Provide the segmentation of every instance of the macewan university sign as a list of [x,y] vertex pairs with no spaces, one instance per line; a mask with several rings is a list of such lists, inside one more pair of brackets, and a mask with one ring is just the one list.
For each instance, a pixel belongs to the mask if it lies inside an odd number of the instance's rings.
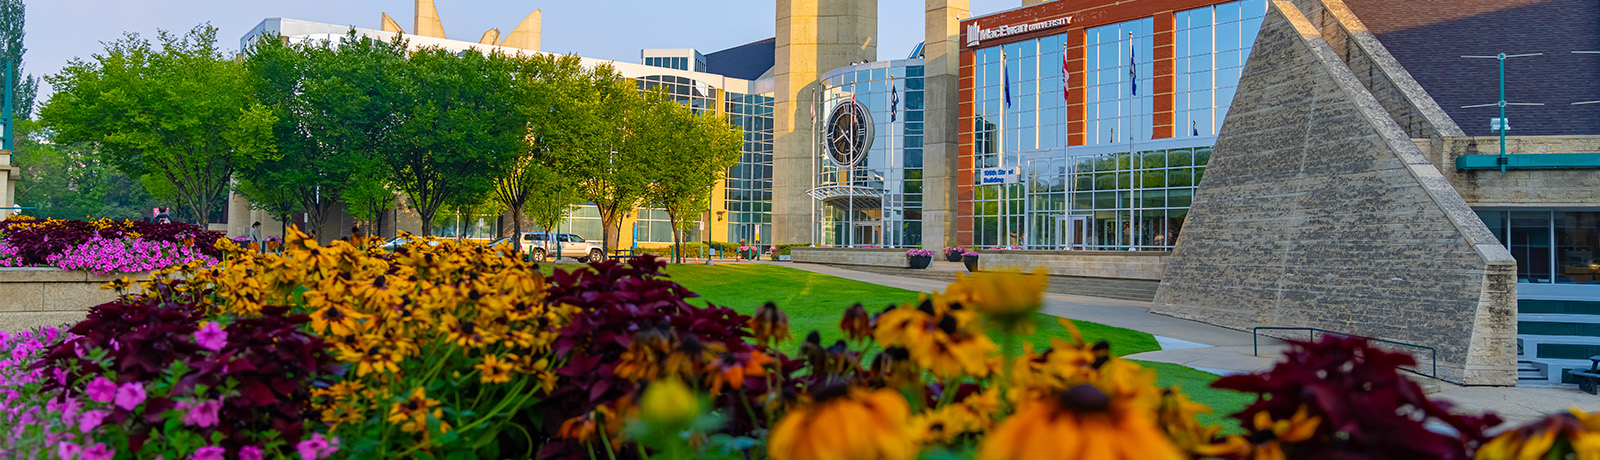
[[1071,24],[1072,16],[1070,16],[1029,23],[1012,24],[995,27],[985,28],[977,21],[967,24],[966,29],[966,47],[971,48],[977,48],[984,41],[1041,31]]

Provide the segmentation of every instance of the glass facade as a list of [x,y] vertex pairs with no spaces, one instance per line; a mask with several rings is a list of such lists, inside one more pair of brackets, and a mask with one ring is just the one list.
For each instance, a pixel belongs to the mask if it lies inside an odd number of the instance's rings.
[[660,87],[678,102],[695,109],[697,113],[709,110],[715,110],[718,90],[706,83],[683,77],[664,75],[654,75],[636,78],[637,82],[641,91],[654,89]]
[[1600,212],[1581,210],[1477,210],[1478,215],[1495,235],[1510,251],[1518,263],[1518,282],[1536,284],[1581,284],[1600,285],[1600,241]]
[[[920,59],[866,63],[838,69],[823,75],[819,109],[816,115],[819,135],[815,144],[817,176],[811,191],[817,218],[816,243],[833,246],[919,247],[922,243],[923,166],[922,161],[924,124],[924,69]],[[853,165],[842,165],[829,158],[821,142],[826,123],[834,108],[852,100],[864,107],[872,124],[873,140],[863,159]],[[899,98],[894,121],[890,121],[891,91]]]
[[650,66],[676,69],[681,70],[690,70],[689,65],[689,58],[685,57],[645,57],[643,64]]
[[744,140],[739,162],[731,168],[726,179],[725,205],[726,215],[716,217],[717,221],[726,223],[728,242],[743,242],[764,245],[772,243],[773,124],[773,97],[769,95],[755,95],[727,92],[726,110],[730,123],[743,130]]
[[971,210],[973,222],[972,245],[980,247],[1025,247],[1031,249],[1127,250],[1170,250],[1176,241],[1234,90],[1266,9],[1265,0],[1245,0],[1175,12],[1174,137],[1153,135],[1155,97],[1155,82],[1153,18],[1143,18],[1084,29],[1085,69],[1082,79],[1084,106],[1084,145],[1067,146],[1068,111],[1065,102],[1066,83],[1061,71],[1065,49],[1077,45],[1061,34],[974,50],[973,155],[975,172],[1015,172],[1016,179],[988,185],[975,184]]

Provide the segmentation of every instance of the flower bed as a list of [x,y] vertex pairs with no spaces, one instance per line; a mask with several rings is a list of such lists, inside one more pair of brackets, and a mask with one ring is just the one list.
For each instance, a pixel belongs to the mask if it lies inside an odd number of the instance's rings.
[[786,315],[770,303],[748,316],[714,305],[698,307],[686,301],[696,295],[664,277],[661,263],[646,255],[628,264],[608,261],[547,277],[508,251],[452,242],[410,243],[392,252],[336,242],[327,247],[292,233],[283,253],[258,253],[221,240],[222,264],[161,269],[142,285],[110,284],[127,296],[93,308],[89,318],[65,331],[45,329],[0,339],[0,458],[464,458],[859,459],[964,458],[1003,459],[1361,458],[1559,458],[1570,451],[1589,456],[1600,417],[1577,413],[1556,415],[1492,438],[1485,434],[1499,419],[1454,415],[1396,372],[1413,361],[1348,338],[1295,344],[1283,363],[1265,373],[1221,378],[1214,386],[1258,395],[1257,402],[1236,415],[1245,435],[1231,435],[1195,419],[1206,407],[1189,401],[1179,389],[1156,386],[1154,372],[1111,355],[1109,342],[1086,343],[1066,321],[1071,337],[1043,350],[1019,349],[1020,337],[1031,333],[1046,279],[1044,274],[980,273],[912,303],[870,312],[858,304],[844,311],[839,325],[848,339],[825,345],[815,330],[803,336],[793,357],[774,347],[791,339]]
[[46,219],[42,220],[27,216],[14,216],[0,222],[0,267],[52,266],[68,270],[84,270],[99,274],[136,273],[194,262],[212,265],[222,253],[215,248],[215,241],[223,237],[221,232],[207,231],[195,225],[179,223],[164,224],[103,219],[92,221]]

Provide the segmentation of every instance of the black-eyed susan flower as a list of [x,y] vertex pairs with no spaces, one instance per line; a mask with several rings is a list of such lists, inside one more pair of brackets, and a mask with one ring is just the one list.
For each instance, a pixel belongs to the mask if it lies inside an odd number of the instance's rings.
[[[1245,452],[1242,458],[1257,460],[1287,460],[1285,446],[1307,440],[1315,435],[1321,419],[1309,415],[1306,407],[1302,406],[1287,420],[1274,420],[1267,411],[1260,411],[1255,414],[1250,425],[1245,428],[1250,432],[1244,437],[1232,436],[1225,446],[1226,450]],[[1520,459],[1537,457],[1506,457]]]
[[[387,420],[391,423],[399,423],[403,432],[412,433],[425,431],[427,427],[427,418],[430,416],[438,420],[443,415],[437,400],[427,398],[425,389],[419,387],[413,389],[407,398],[392,405]],[[440,419],[440,424],[443,429],[448,430],[448,424]]]
[[650,423],[652,427],[669,432],[675,432],[687,427],[701,412],[701,400],[677,378],[669,378],[650,383],[640,399],[639,415],[641,420]]
[[898,346],[907,349],[912,360],[941,379],[947,379],[965,376],[984,377],[991,373],[990,356],[998,348],[982,329],[975,314],[965,310],[941,309],[925,299],[918,308],[900,307],[881,315],[874,333],[876,341],[886,347]]
[[1015,272],[981,272],[969,277],[958,273],[958,280],[950,286],[944,296],[983,315],[1001,329],[1013,333],[1029,333],[1033,316],[1042,305],[1044,292],[1048,282],[1048,273],[1042,268],[1030,274]]
[[772,302],[768,302],[757,308],[750,320],[750,326],[755,342],[769,346],[774,343],[790,339],[789,324],[789,318]]
[[872,336],[871,318],[860,303],[856,303],[851,307],[845,310],[840,323],[840,328],[845,332],[848,339],[855,341],[861,341]]
[[766,375],[765,365],[774,361],[759,351],[752,351],[725,352],[711,363],[709,369],[712,387],[711,392],[712,396],[719,395],[724,386],[735,389],[742,389],[745,379],[755,377],[762,377]]
[[1059,393],[1053,397],[1034,400],[1020,406],[1016,412],[992,431],[982,442],[978,458],[982,460],[1074,460],[1083,459],[1106,460],[1177,460],[1187,458],[1168,438],[1157,424],[1151,410],[1126,401],[1121,401],[1092,385],[1083,384]]
[[501,359],[497,355],[490,354],[484,356],[482,362],[473,366],[480,372],[480,379],[482,383],[493,384],[505,383],[510,381],[513,365],[510,361]]
[[915,458],[918,453],[907,423],[909,419],[908,405],[899,393],[888,389],[872,390],[834,386],[818,391],[812,404],[791,411],[775,424],[768,440],[768,455],[775,460],[903,460]]

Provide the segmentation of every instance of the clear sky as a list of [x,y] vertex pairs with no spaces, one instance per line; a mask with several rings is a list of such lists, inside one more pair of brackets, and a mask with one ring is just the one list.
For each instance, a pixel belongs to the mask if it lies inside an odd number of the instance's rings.
[[[475,41],[492,26],[508,34],[531,10],[543,9],[542,48],[546,51],[577,54],[586,57],[637,62],[642,48],[696,48],[706,53],[774,36],[775,0],[696,0],[692,1],[592,0],[532,1],[520,0],[435,0],[448,38]],[[219,44],[226,49],[237,48],[238,38],[265,18],[281,17],[378,29],[381,12],[386,12],[409,31],[414,19],[412,0],[27,0],[26,72],[40,76],[55,73],[73,57],[87,57],[103,49],[101,42],[114,41],[127,31],[152,37],[157,29],[184,31],[207,21],[218,28]],[[923,38],[924,0],[879,0],[879,60],[902,59]],[[979,15],[1020,6],[1020,0],[971,0],[971,10]],[[39,101],[42,105],[50,89],[41,86]]]

